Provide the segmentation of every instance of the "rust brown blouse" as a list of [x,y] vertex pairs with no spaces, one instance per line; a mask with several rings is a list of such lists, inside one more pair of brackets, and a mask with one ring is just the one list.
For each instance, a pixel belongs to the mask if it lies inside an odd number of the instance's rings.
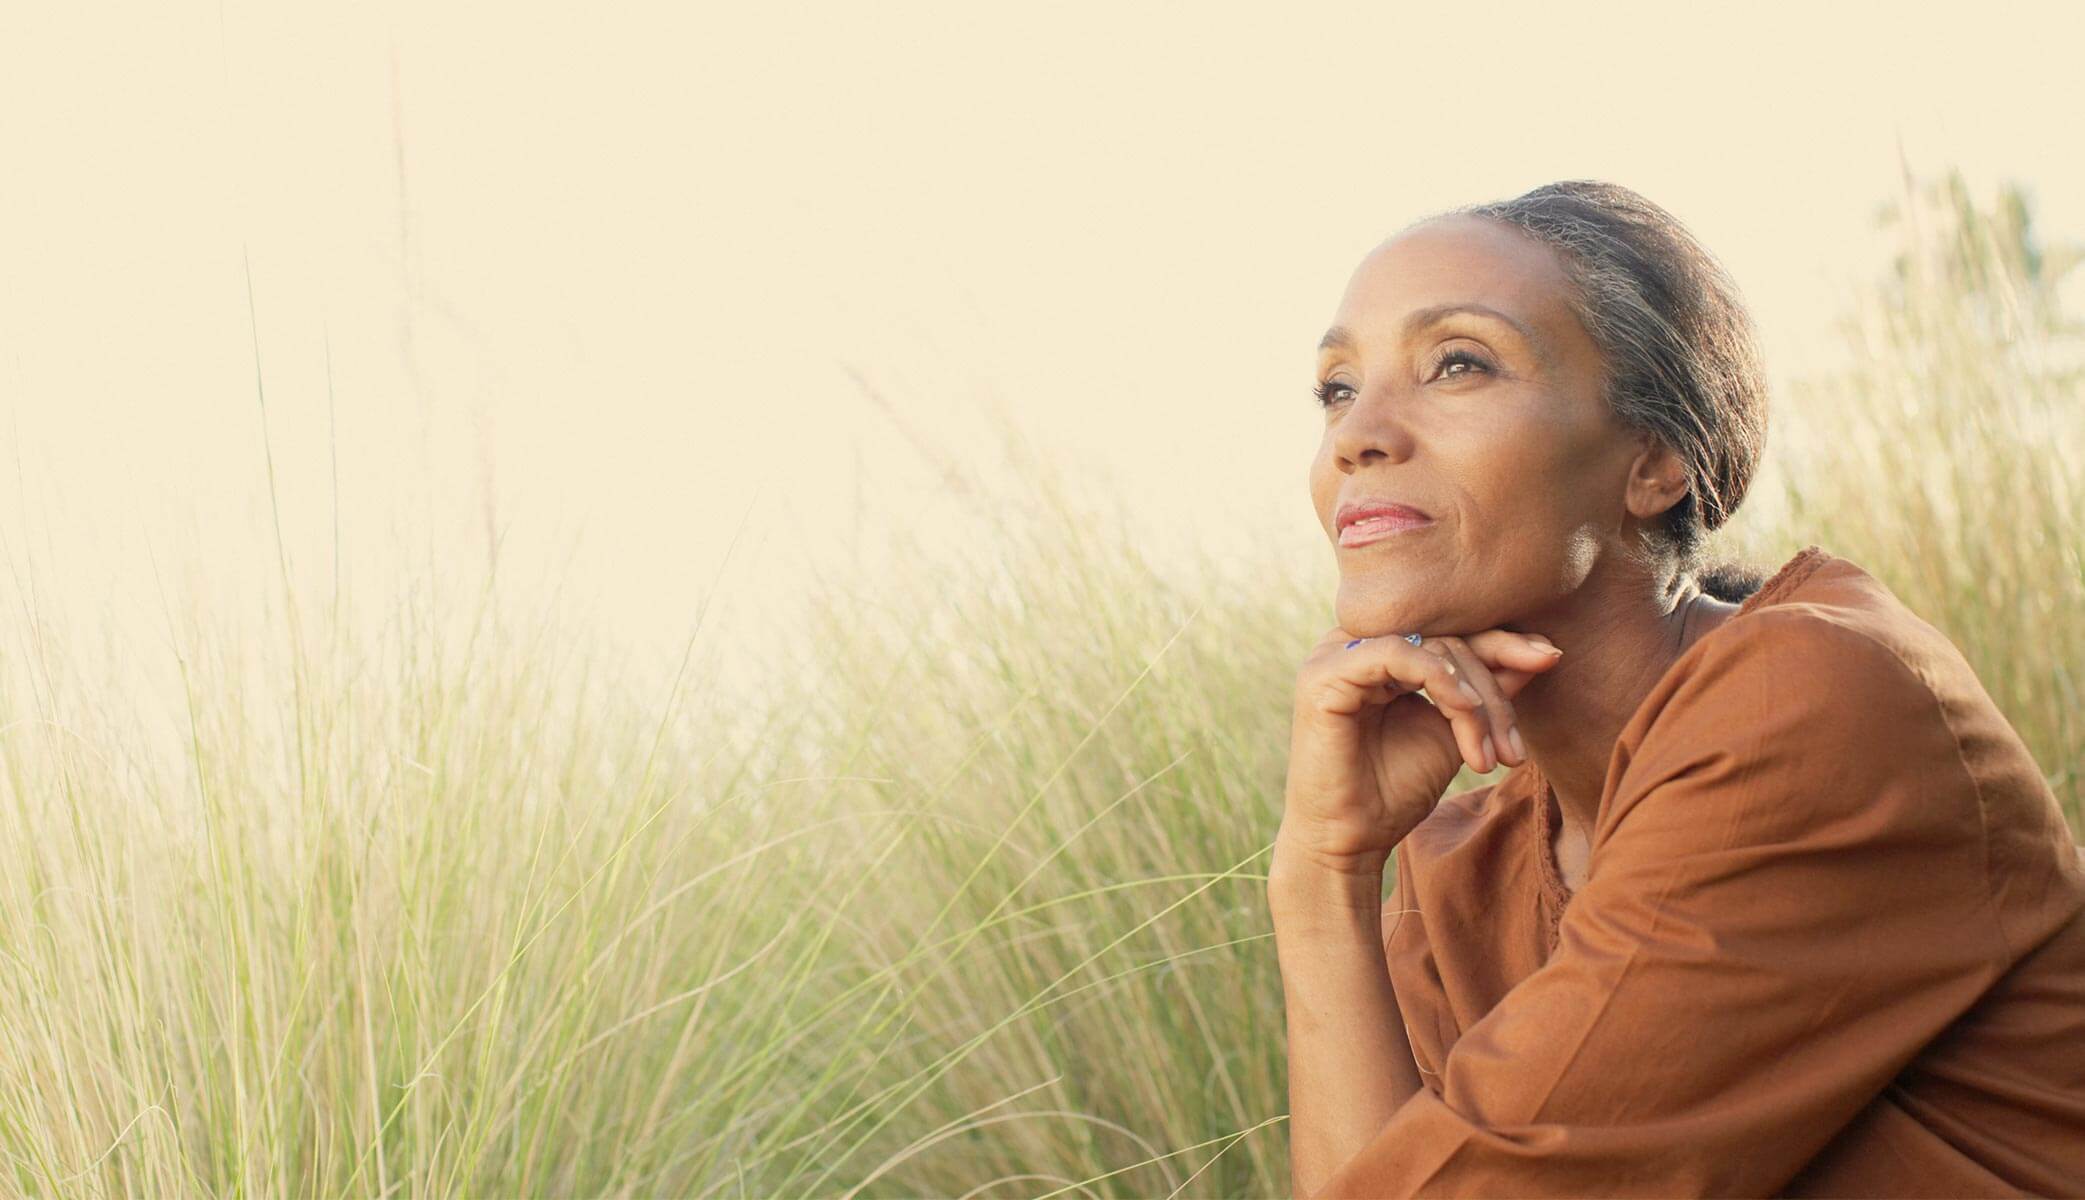
[[1484,787],[1447,797],[1400,845],[1383,928],[1392,981],[1424,1086],[1318,1196],[1985,1196],[2085,1194],[2085,859],[2036,763],[1952,643],[1853,562],[1808,545],[1678,658],[1634,711],[1611,754],[1582,888],[1567,892],[1553,854],[1548,788],[1531,763]]

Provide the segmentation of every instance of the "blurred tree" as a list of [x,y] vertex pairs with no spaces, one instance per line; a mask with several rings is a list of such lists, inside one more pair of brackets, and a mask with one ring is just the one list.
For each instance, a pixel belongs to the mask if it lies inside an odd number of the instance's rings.
[[[2059,385],[2077,382],[2085,371],[2085,321],[2065,312],[2061,287],[2085,259],[2085,245],[2070,241],[2048,244],[2035,226],[2030,190],[2016,181],[2001,182],[1989,203],[1979,203],[1958,167],[1923,180],[1904,162],[1901,195],[1879,207],[1876,225],[1893,246],[1884,276],[1856,323],[1884,322],[1890,344],[1928,346],[1942,352],[1960,353],[1965,339],[1982,349],[2002,349],[2038,381]],[[2053,394],[2077,394],[2061,386]]]

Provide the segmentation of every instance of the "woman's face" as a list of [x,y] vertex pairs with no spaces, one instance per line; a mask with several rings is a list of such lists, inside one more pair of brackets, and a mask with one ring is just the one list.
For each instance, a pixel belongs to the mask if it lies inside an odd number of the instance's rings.
[[[1574,592],[1601,557],[1601,546],[1619,542],[1629,516],[1624,500],[1633,465],[1652,444],[1613,421],[1603,397],[1604,359],[1569,305],[1570,284],[1554,251],[1508,224],[1461,214],[1429,221],[1383,243],[1365,257],[1350,279],[1318,357],[1316,383],[1326,404],[1322,444],[1309,472],[1313,503],[1340,565],[1337,623],[1360,637],[1410,632],[1471,633],[1521,619]],[[1369,500],[1411,506],[1432,519],[1388,534],[1364,523],[1341,538],[1339,508]]]

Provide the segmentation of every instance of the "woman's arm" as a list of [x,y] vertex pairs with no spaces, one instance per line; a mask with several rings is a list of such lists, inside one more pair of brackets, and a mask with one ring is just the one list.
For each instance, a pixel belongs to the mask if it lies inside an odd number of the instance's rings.
[[1292,854],[1278,837],[1269,872],[1268,894],[1285,997],[1293,1196],[1306,1198],[1380,1134],[1400,1106],[1422,1087],[1388,973],[1382,927],[1382,871],[1347,873]]
[[[1608,800],[1588,876],[1563,912],[1555,951],[1455,1040],[1433,1086],[1413,1093],[1369,1143],[1316,1186],[1313,1196],[1383,1199],[1418,1196],[1777,1196],[1937,1037],[1977,1003],[2024,947],[2008,936],[1989,876],[1985,797],[1961,747],[1988,763],[2020,750],[1956,738],[1959,686],[1943,699],[1889,644],[1823,610],[1794,605],[1751,615],[1745,637],[1706,639],[1696,668],[1644,701],[1656,732],[1616,749],[1625,769]],[[1934,1194],[1971,1194],[1984,1185],[1961,1176],[1933,1180]]]

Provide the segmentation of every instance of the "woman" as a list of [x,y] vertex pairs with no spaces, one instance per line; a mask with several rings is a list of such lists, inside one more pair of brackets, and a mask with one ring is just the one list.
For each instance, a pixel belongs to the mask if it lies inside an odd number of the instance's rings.
[[[1952,644],[1855,563],[1810,544],[1771,573],[1704,569],[1703,541],[1740,503],[1762,450],[1767,402],[1750,324],[1726,274],[1668,213],[1621,186],[1571,181],[1420,222],[1371,251],[1353,275],[1320,350],[1316,388],[1326,421],[1310,491],[1340,565],[1337,622],[1298,672],[1285,809],[1267,882],[1286,999],[1294,1192],[1299,1196],[1534,1195],[2000,1195],[2085,1193],[2085,862],[2039,769]],[[1503,779],[1442,799],[1462,764]],[[1395,892],[1384,905],[1383,870],[1394,856]]]

